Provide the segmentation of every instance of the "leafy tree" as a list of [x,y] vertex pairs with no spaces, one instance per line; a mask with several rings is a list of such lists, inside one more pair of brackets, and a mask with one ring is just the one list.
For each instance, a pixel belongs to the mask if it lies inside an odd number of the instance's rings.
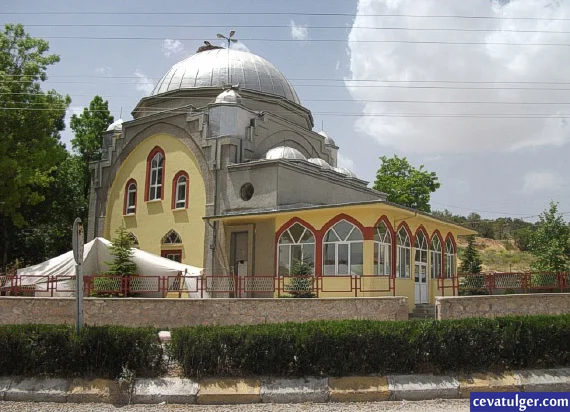
[[310,298],[315,297],[313,290],[313,266],[307,262],[302,260],[296,260],[291,269],[291,274],[292,278],[290,284],[290,294],[295,298]]
[[513,236],[516,246],[522,251],[528,251],[530,247],[530,244],[533,233],[531,229],[527,227],[523,227],[513,232]]
[[433,172],[429,172],[425,170],[423,164],[418,168],[413,167],[405,157],[400,158],[396,155],[392,159],[385,156],[380,157],[382,163],[380,168],[377,173],[374,185],[374,189],[386,193],[390,201],[426,212],[430,212],[431,209],[429,203],[431,193],[435,192],[440,186],[437,175]]
[[464,273],[468,273],[472,274],[481,273],[481,267],[482,261],[478,251],[475,247],[475,236],[467,236],[468,243],[465,249],[462,257],[462,261],[460,267],[460,272]]
[[102,97],[96,95],[89,104],[89,108],[84,108],[83,113],[78,116],[74,114],[71,118],[70,125],[76,136],[71,140],[73,149],[77,152],[83,161],[83,186],[83,195],[85,199],[89,199],[90,182],[89,162],[100,160],[102,154],[103,136],[107,128],[114,120],[108,108],[108,101],[103,101]]
[[558,203],[551,202],[548,210],[545,210],[539,217],[539,221],[537,225],[537,229],[532,235],[530,241],[530,252],[537,258],[531,265],[532,271],[561,272],[569,269],[570,263],[570,228],[564,221],[562,215],[558,213]]
[[64,117],[70,101],[69,96],[63,96],[52,90],[46,92],[41,89],[41,83],[47,79],[46,71],[47,67],[58,62],[60,57],[48,53],[49,45],[45,40],[33,38],[26,33],[22,25],[6,24],[0,35],[0,103],[4,109],[0,111],[0,128],[2,135],[0,141],[0,232],[2,255],[2,271],[6,270],[12,240],[20,229],[26,225],[27,220],[22,212],[29,206],[38,204],[44,200],[43,189],[47,188],[53,180],[53,171],[67,156],[64,145],[60,141],[60,132],[65,128]]
[[127,277],[137,274],[137,266],[132,260],[134,253],[132,249],[133,247],[133,242],[124,226],[120,226],[116,231],[116,236],[112,241],[112,246],[110,247],[111,253],[114,258],[113,262],[105,262],[110,265],[109,269],[106,274],[109,275]]

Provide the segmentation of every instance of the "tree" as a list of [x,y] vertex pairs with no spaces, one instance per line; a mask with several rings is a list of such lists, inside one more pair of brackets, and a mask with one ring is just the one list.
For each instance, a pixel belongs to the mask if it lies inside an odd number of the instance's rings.
[[[96,95],[89,104],[89,108],[84,108],[83,113],[78,116],[74,114],[71,118],[70,125],[76,136],[71,140],[73,149],[77,152],[83,161],[83,197],[88,200],[90,189],[90,179],[89,162],[101,160],[103,141],[103,136],[107,128],[115,120],[108,110],[108,101],[103,101],[102,97]],[[87,216],[81,216],[85,220]]]
[[109,269],[106,274],[109,275],[126,277],[134,275],[137,273],[137,266],[132,260],[134,253],[132,249],[133,247],[133,241],[124,226],[120,226],[116,231],[116,237],[112,240],[112,244],[110,248],[110,253],[114,258],[113,262],[105,262],[110,265]]
[[315,297],[313,290],[313,266],[305,261],[301,260],[296,260],[291,269],[291,274],[292,278],[289,287],[291,296],[295,298],[310,298]]
[[467,236],[468,243],[462,257],[462,261],[460,267],[460,272],[464,273],[475,274],[481,273],[481,267],[482,261],[480,257],[479,253],[475,247],[475,236]]
[[531,265],[531,270],[539,272],[560,272],[568,270],[570,265],[570,228],[564,221],[562,215],[558,213],[558,203],[551,202],[548,210],[546,210],[539,216],[539,220],[536,231],[531,234],[529,249],[536,259]]
[[67,156],[64,145],[60,141],[60,133],[65,127],[64,119],[66,110],[71,101],[69,96],[63,96],[52,90],[45,92],[41,90],[41,83],[47,79],[46,71],[47,67],[59,61],[59,55],[48,54],[49,46],[45,40],[30,37],[21,25],[6,24],[0,35],[0,103],[4,109],[0,111],[0,128],[2,135],[0,141],[0,232],[2,255],[2,267],[0,271],[5,271],[8,262],[9,242],[27,222],[23,210],[44,200],[43,190],[52,182],[54,170]]
[[426,212],[432,211],[429,204],[431,193],[435,192],[440,186],[437,175],[433,172],[427,172],[422,164],[419,168],[414,168],[405,157],[399,158],[396,154],[392,159],[385,156],[380,157],[382,163],[380,168],[377,173],[373,189],[386,193],[389,201],[420,210]]

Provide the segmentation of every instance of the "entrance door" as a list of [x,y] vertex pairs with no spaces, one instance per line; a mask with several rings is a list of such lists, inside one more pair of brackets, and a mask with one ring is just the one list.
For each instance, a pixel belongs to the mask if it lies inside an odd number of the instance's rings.
[[[249,246],[248,241],[248,231],[242,232],[234,232],[231,234],[230,257],[232,275],[236,275],[240,277],[248,276],[248,250]],[[238,289],[239,285],[234,285],[235,291],[239,293]],[[242,292],[241,297],[247,297],[245,293]],[[238,297],[234,294],[231,294],[231,297]],[[241,281],[242,289],[245,284]]]
[[415,262],[415,304],[427,303],[429,302],[428,291],[428,283],[427,268],[427,264],[422,262]]

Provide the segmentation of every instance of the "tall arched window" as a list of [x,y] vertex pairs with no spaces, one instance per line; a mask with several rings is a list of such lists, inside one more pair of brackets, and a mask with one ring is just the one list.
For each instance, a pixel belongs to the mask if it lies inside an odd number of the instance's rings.
[[145,194],[145,200],[150,201],[163,199],[164,191],[164,166],[165,158],[164,151],[158,147],[155,147],[150,153],[147,159],[147,178]]
[[187,173],[183,171],[179,171],[176,175],[173,180],[172,209],[187,209],[188,205],[189,181]]
[[403,226],[398,232],[396,237],[397,243],[397,260],[396,273],[397,277],[402,278],[410,278],[411,252],[411,248],[410,239],[408,233]]
[[427,265],[428,259],[428,245],[426,237],[422,231],[418,231],[416,235],[414,248],[415,250],[415,262]]
[[445,278],[452,278],[455,274],[456,267],[455,252],[455,248],[453,243],[449,237],[446,241],[446,259]]
[[130,179],[126,185],[125,192],[124,211],[124,215],[131,215],[136,213],[137,187],[136,181],[134,179]]
[[376,275],[391,275],[392,273],[391,257],[392,249],[392,243],[391,234],[384,222],[380,222],[375,229],[374,236],[374,269]]
[[323,244],[324,254],[324,275],[362,275],[363,271],[363,236],[361,231],[354,225],[345,220],[341,220],[328,230],[324,238]]
[[436,234],[431,241],[431,247],[430,251],[431,257],[431,278],[437,278],[442,276],[442,256],[441,243],[438,236]]
[[299,262],[304,262],[312,266],[314,272],[315,238],[313,234],[310,230],[299,223],[295,223],[281,234],[278,241],[278,274],[281,276],[291,275],[291,271],[295,264]]

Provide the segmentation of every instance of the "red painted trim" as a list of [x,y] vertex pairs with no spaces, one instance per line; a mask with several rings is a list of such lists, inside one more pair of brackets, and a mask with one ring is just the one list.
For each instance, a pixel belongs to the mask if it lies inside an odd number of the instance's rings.
[[[414,247],[415,243],[415,237],[414,237],[410,228],[407,222],[403,221],[398,225],[398,229],[396,230],[396,234],[403,228],[407,233],[410,240],[410,246],[413,247]],[[395,240],[397,241],[397,237]]]
[[385,224],[390,234],[391,240],[391,272],[392,277],[396,277],[396,259],[397,255],[396,242],[396,233],[390,221],[386,215],[382,215],[376,222],[373,228],[372,240],[374,239],[374,233],[375,229],[381,222]]
[[[350,223],[356,226],[360,230],[364,237],[367,230],[359,221],[352,217],[343,213],[336,216],[329,220],[320,230],[323,234],[323,238],[325,233],[337,223],[343,220],[345,220]],[[364,239],[367,240],[369,239]]]
[[439,273],[438,277],[443,278],[445,275],[445,266],[446,262],[445,255],[445,243],[441,234],[438,229],[435,229],[429,241],[430,249],[431,251],[431,245],[434,238],[434,236],[438,238],[440,242],[441,262],[441,273]]
[[162,190],[161,191],[161,200],[165,199],[164,198],[164,193],[165,189],[164,184],[166,168],[165,169],[166,162],[166,158],[164,150],[158,146],[155,146],[151,151],[147,157],[146,175],[145,190],[145,201],[149,201],[150,184],[151,162],[154,157],[157,153],[161,153],[163,157],[162,177],[161,186]]
[[124,200],[123,211],[123,215],[127,215],[127,211],[128,193],[129,186],[134,183],[135,185],[135,210],[134,214],[136,214],[137,204],[138,191],[138,187],[137,183],[135,179],[131,178],[127,182],[125,186]]
[[172,183],[171,209],[176,209],[177,195],[177,185],[178,179],[182,176],[186,177],[186,198],[185,205],[184,209],[188,209],[189,197],[189,188],[190,182],[188,174],[184,171],[179,171],[174,177]]
[[458,253],[457,252],[457,247],[456,242],[451,232],[448,232],[448,233],[445,239],[445,243],[447,243],[447,241],[449,238],[452,242],[454,249],[454,254]]
[[433,233],[432,234],[431,238],[429,239],[430,245],[433,239],[433,238],[437,236],[439,238],[441,247],[443,252],[444,241],[443,237],[438,229],[435,229]]
[[376,222],[374,226],[375,229],[382,221],[385,224],[392,236],[392,240],[394,238],[395,232],[390,221],[389,220],[386,215],[382,215]]
[[319,231],[310,224],[304,220],[298,217],[293,217],[285,223],[279,228],[275,234],[275,244],[274,263],[274,267],[276,271],[275,275],[277,276],[279,274],[278,269],[278,252],[279,244],[278,242],[281,235],[288,229],[296,223],[300,224],[311,231],[315,238],[315,263],[314,261],[315,276],[321,276],[321,271],[320,269],[321,265],[322,253],[319,252],[319,246],[322,242],[322,237],[323,236],[319,237]]
[[[457,248],[455,240],[451,232],[448,232],[448,233],[442,246],[442,254],[443,262],[442,267],[443,273],[442,275],[444,279],[445,277],[447,272],[446,268],[447,262],[447,248],[446,246],[448,238],[452,243],[454,248],[454,252],[453,255],[457,255]],[[457,268],[455,268],[456,270],[457,272]]]

